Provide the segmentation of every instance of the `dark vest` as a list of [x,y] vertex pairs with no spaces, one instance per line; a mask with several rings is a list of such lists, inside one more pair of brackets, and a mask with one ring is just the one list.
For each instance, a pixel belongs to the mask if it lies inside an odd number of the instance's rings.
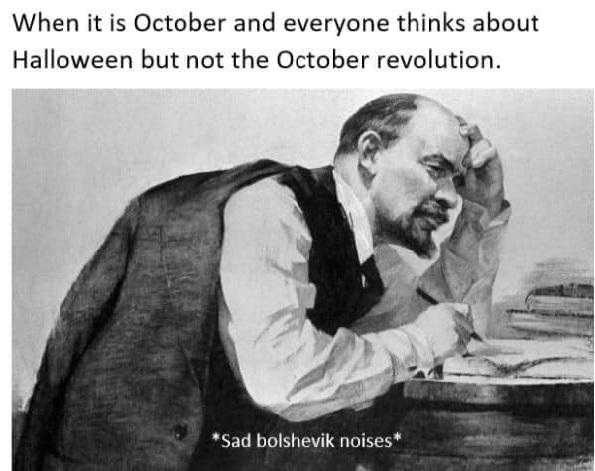
[[302,211],[312,238],[312,244],[309,256],[309,281],[316,286],[315,306],[307,312],[308,317],[316,327],[333,336],[339,327],[347,327],[361,317],[377,303],[384,292],[384,288],[373,258],[360,265],[353,233],[343,209],[337,200],[335,185],[332,175],[332,166],[311,171],[297,167],[279,177],[281,182],[291,188]]

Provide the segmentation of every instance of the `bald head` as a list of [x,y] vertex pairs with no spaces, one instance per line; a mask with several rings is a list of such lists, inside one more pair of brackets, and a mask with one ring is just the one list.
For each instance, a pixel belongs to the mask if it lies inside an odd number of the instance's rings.
[[449,146],[454,148],[466,145],[466,140],[461,137],[459,132],[461,120],[448,109],[439,103],[429,98],[416,94],[393,94],[380,97],[367,103],[358,110],[346,121],[341,130],[339,144],[335,155],[335,159],[357,152],[360,136],[367,131],[373,131],[378,135],[384,148],[388,148],[406,133],[412,132],[427,138],[432,136],[449,142]]
[[407,137],[417,141],[422,148],[421,152],[425,155],[442,155],[453,167],[453,173],[459,173],[464,172],[463,159],[469,147],[469,140],[461,135],[461,119],[441,104],[425,97],[419,97],[416,101],[417,108],[405,126],[400,129],[399,138]]
[[406,125],[417,108],[417,102],[420,96],[415,94],[393,94],[380,97],[367,103],[355,112],[344,124],[340,133],[340,139],[335,158],[353,153],[357,150],[359,137],[366,131],[374,131],[379,135],[384,146],[388,147],[392,141],[398,138],[400,130]]

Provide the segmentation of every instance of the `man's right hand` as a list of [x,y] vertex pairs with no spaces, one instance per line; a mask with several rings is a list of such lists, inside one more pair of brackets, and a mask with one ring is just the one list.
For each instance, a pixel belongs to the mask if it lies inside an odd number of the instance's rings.
[[435,365],[442,364],[446,358],[459,354],[465,353],[471,334],[474,330],[469,314],[469,307],[467,304],[455,303],[441,303],[430,307],[421,313],[413,324],[423,332],[433,353]]

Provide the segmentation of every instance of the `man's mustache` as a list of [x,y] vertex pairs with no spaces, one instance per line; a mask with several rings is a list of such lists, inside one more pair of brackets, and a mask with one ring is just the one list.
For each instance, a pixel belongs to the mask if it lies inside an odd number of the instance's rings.
[[413,211],[412,217],[417,218],[430,218],[436,221],[440,225],[446,223],[449,219],[448,210],[452,209],[454,206],[447,201],[442,199],[432,199],[434,198],[423,201]]

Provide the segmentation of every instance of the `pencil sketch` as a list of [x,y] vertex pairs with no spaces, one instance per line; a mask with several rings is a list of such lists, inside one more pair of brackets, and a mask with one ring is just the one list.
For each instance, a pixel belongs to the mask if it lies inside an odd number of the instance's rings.
[[[407,92],[336,91],[16,90],[13,94],[15,256],[13,414],[15,470],[107,469],[514,469],[590,469],[593,465],[593,136],[592,91],[441,91]],[[54,306],[44,313],[30,313],[42,297]],[[553,116],[535,114],[555,104]]]

